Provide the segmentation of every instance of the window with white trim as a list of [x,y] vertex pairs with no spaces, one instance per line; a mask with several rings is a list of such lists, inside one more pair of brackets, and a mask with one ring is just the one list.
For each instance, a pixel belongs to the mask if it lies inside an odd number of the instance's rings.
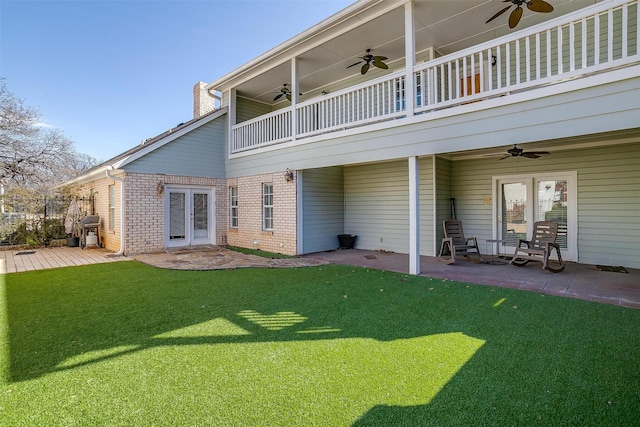
[[263,198],[263,230],[268,231],[273,231],[273,184],[269,183],[263,183],[262,200]]
[[229,188],[230,200],[230,228],[238,228],[238,186],[233,186]]

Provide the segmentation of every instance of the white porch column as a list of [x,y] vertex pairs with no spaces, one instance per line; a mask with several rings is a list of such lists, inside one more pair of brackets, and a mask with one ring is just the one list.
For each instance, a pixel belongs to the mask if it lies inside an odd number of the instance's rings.
[[291,58],[291,106],[292,112],[291,116],[292,124],[292,140],[295,141],[297,137],[298,129],[297,104],[299,101],[299,82],[298,80],[299,76],[298,57]]
[[228,98],[229,96],[228,105],[228,110],[229,130],[228,128],[229,133],[228,142],[229,140],[228,154],[233,153],[233,149],[235,145],[233,127],[236,123],[237,94],[236,89],[229,89]]
[[415,100],[415,77],[413,71],[416,56],[415,49],[414,14],[414,1],[410,1],[405,4],[405,47],[406,69],[405,96],[406,116],[414,116]]
[[410,240],[409,267],[409,274],[416,275],[420,273],[420,223],[419,212],[420,208],[419,199],[419,168],[418,157],[413,156],[408,158],[409,174],[409,236]]

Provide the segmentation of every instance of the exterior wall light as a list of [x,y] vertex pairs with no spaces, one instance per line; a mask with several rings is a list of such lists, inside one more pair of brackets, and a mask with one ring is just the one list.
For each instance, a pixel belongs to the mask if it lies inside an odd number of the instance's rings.
[[294,176],[293,171],[292,171],[288,168],[287,167],[284,177],[286,182],[291,182],[294,180]]

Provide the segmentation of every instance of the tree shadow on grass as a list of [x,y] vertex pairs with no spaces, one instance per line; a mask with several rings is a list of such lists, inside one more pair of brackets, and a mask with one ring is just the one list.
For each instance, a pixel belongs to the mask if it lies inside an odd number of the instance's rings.
[[[464,363],[447,377],[442,389],[424,405],[396,406],[380,403],[360,418],[354,425],[424,425],[426,419],[436,424],[476,424],[514,421],[514,412],[521,404],[527,407],[518,423],[542,422],[550,411],[567,411],[564,421],[580,423],[579,413],[593,411],[594,402],[603,402],[602,417],[623,414],[622,405],[637,402],[639,338],[624,333],[638,328],[640,311],[539,295],[514,290],[471,285],[345,266],[329,266],[299,269],[264,269],[225,271],[167,271],[132,262],[6,276],[6,311],[8,330],[8,382],[20,382],[158,347],[367,338],[386,342],[459,333],[475,341]],[[423,341],[416,354],[429,358],[431,347],[441,345],[434,341]],[[469,414],[456,421],[448,418],[452,412]],[[438,357],[455,350],[440,347]],[[528,419],[532,413],[540,413],[540,420]]]

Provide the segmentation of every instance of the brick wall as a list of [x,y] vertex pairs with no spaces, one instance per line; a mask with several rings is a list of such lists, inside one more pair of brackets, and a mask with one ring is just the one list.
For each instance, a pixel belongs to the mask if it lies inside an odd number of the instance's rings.
[[[263,250],[265,251],[293,255],[297,254],[297,244],[296,231],[297,227],[296,178],[291,182],[287,182],[284,177],[285,171],[275,173],[236,178],[227,180],[227,186],[238,186],[238,229],[228,228],[227,241],[229,245]],[[272,231],[264,231],[262,227],[262,183],[273,183],[274,203],[274,225]],[[229,203],[227,194],[225,208],[226,226],[229,227]]]
[[[120,184],[116,180],[110,179],[105,177],[74,189],[72,193],[82,197],[89,197],[93,194],[95,214],[100,216],[100,225],[99,232],[101,245],[110,251],[117,252],[120,250],[120,197]],[[110,221],[109,200],[109,186],[115,185],[116,196],[115,223],[115,230],[109,230]]]
[[157,174],[146,174],[128,173],[125,180],[126,188],[125,192],[126,206],[126,254],[147,253],[165,250],[165,185],[213,187],[215,196],[216,227],[214,244],[223,244],[226,228],[225,209],[226,191],[226,179],[191,177]]
[[[162,251],[166,249],[165,240],[165,185],[184,186],[200,186],[214,189],[215,199],[215,244],[236,246],[292,255],[297,254],[297,245],[296,234],[297,222],[296,185],[295,180],[287,183],[282,172],[230,179],[189,177],[157,174],[145,174],[131,173],[114,175],[125,179],[125,254],[129,255]],[[120,182],[105,177],[82,187],[79,191],[87,196],[93,191],[95,200],[95,213],[100,215],[100,235],[103,246],[116,253],[120,248]],[[274,199],[274,225],[272,231],[263,231],[262,226],[262,183],[273,183]],[[231,186],[237,186],[239,198],[239,225],[237,229],[229,229],[229,193],[227,189]],[[115,185],[115,229],[109,230],[109,189],[110,185]]]

